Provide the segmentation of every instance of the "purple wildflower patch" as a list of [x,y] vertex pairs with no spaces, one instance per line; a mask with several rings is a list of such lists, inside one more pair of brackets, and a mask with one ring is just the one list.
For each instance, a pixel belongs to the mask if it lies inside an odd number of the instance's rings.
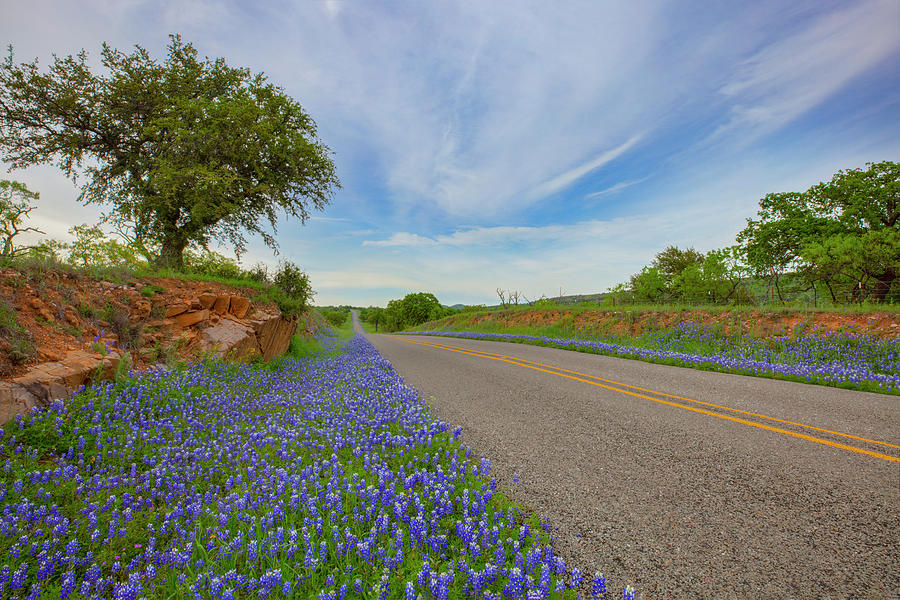
[[774,376],[798,381],[853,388],[886,393],[900,393],[900,340],[879,338],[867,335],[835,334],[793,337],[783,336],[761,340],[746,335],[724,336],[692,323],[682,323],[678,326],[645,334],[633,344],[611,342],[593,339],[561,338],[516,334],[446,331],[409,332],[405,335],[424,335],[523,343],[553,347],[576,351],[719,371],[759,376]]
[[432,418],[418,395],[364,339],[357,336],[338,355],[316,360],[285,360],[261,366],[207,362],[179,371],[152,371],[118,383],[104,383],[4,426],[0,449],[0,595],[100,598],[341,598],[363,595],[370,598],[523,598],[526,593],[546,598],[575,598],[575,592],[565,582],[581,582],[579,573],[567,574],[541,527],[495,496],[487,461],[477,459],[458,439],[459,430]]

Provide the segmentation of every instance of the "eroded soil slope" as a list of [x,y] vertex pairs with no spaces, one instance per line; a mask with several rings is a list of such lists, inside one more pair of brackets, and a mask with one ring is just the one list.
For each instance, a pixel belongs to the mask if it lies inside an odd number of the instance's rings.
[[810,333],[826,334],[834,332],[868,334],[886,338],[900,338],[900,316],[894,312],[854,313],[776,310],[726,310],[718,311],[696,310],[647,311],[633,310],[607,310],[598,308],[570,310],[509,310],[475,314],[459,314],[435,322],[427,323],[416,329],[441,329],[464,330],[481,327],[513,328],[520,327],[558,327],[583,335],[638,335],[646,331],[675,326],[683,322],[703,325],[723,334],[744,334],[759,338]]

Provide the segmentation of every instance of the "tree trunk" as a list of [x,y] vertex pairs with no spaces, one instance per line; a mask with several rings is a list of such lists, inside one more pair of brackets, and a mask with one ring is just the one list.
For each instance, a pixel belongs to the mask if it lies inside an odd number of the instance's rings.
[[157,268],[166,268],[178,271],[184,271],[183,252],[186,246],[186,242],[173,236],[164,239],[162,243],[160,254],[156,262]]
[[875,290],[872,299],[876,302],[883,302],[890,290],[896,277],[893,272],[888,272],[876,277],[876,281]]
[[832,301],[833,304],[837,304],[838,302],[836,298],[836,295],[833,288],[832,287],[830,280],[826,279],[824,281],[827,288],[830,294]]

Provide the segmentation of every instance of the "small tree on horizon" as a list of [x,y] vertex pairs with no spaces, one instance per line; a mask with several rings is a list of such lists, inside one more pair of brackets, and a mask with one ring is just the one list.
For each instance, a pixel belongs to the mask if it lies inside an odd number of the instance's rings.
[[21,234],[28,232],[45,233],[39,229],[32,226],[23,227],[24,220],[35,207],[30,203],[39,199],[39,193],[30,191],[24,184],[16,181],[0,180],[0,259],[7,260],[27,251],[29,247],[16,248],[13,243],[14,239]]

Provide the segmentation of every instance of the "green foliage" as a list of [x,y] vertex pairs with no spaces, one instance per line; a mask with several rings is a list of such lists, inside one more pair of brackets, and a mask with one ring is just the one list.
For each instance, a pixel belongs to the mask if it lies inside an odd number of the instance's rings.
[[732,304],[755,303],[754,295],[785,303],[791,298],[803,298],[815,303],[824,290],[834,304],[869,300],[878,303],[900,301],[900,164],[886,161],[858,169],[838,172],[831,181],[817,184],[805,192],[770,193],[760,200],[758,213],[737,236],[738,245],[704,254],[690,248],[684,251],[672,245],[657,254],[651,265],[631,277],[629,284],[612,287],[602,304],[606,306],[617,306],[631,302],[645,303]]
[[453,313],[451,309],[444,308],[433,294],[421,292],[408,294],[401,300],[391,300],[380,315],[386,331],[398,331],[405,328],[415,326],[428,321],[436,320]]
[[184,254],[185,269],[191,272],[219,278],[232,279],[236,279],[241,278],[244,274],[237,262],[223,255],[213,251],[205,250],[201,252],[197,252],[190,250],[186,250]]
[[677,277],[690,266],[698,266],[702,264],[704,259],[703,253],[698,252],[693,248],[682,250],[675,246],[670,246],[657,254],[651,266],[657,270],[666,281],[671,281]]
[[[486,305],[482,304],[477,305],[466,305],[456,309],[456,312],[463,313],[479,312],[487,310]],[[540,302],[545,301],[549,302],[547,299],[537,300],[536,304]]]
[[756,275],[766,277],[779,297],[783,299],[781,279],[786,272],[795,271],[803,275],[807,285],[823,284],[834,302],[860,301],[867,298],[880,302],[898,297],[897,283],[900,275],[900,245],[897,241],[900,224],[900,164],[884,160],[880,163],[867,163],[867,169],[840,171],[828,182],[822,182],[803,192],[770,194],[761,200],[756,219],[748,219],[747,226],[737,235],[748,264]]
[[67,244],[55,239],[44,241],[30,247],[23,253],[22,257],[36,261],[59,262],[63,260],[65,251],[67,248]]
[[[322,210],[340,186],[328,148],[318,140],[315,122],[298,103],[260,74],[228,66],[223,59],[199,59],[195,47],[172,35],[166,59],[160,64],[138,45],[129,56],[104,44],[99,59],[106,73],[91,73],[86,52],[53,60],[47,73],[40,73],[37,62],[15,64],[12,50],[0,66],[0,141],[5,160],[15,168],[54,162],[70,177],[83,176],[82,201],[112,205],[109,221],[127,225],[141,248],[158,248],[157,265],[181,269],[184,249],[192,244],[205,248],[212,239],[230,243],[239,255],[246,247],[244,232],[260,234],[266,244],[276,249],[275,227],[281,212],[305,222],[311,209]],[[273,234],[262,228],[267,221]]]
[[134,267],[141,263],[140,259],[132,249],[115,239],[109,239],[100,227],[83,224],[69,228],[69,233],[75,237],[74,241],[67,244],[59,244],[60,248],[68,249],[68,262],[84,267],[104,267],[122,265]]
[[[649,266],[643,268],[641,273],[632,276],[630,283],[632,293],[635,299],[642,302],[657,302],[666,298],[669,294],[669,282],[665,274],[657,267]],[[681,271],[678,272],[679,276],[681,276]]]
[[314,295],[308,276],[294,264],[287,261],[282,261],[273,277],[273,282],[279,293],[275,294],[274,300],[283,313],[299,315],[306,311]]
[[35,227],[22,227],[24,220],[34,208],[31,202],[39,199],[39,193],[30,191],[24,184],[16,181],[0,180],[0,261],[8,261],[16,256],[27,252],[28,248],[16,248],[13,243],[14,238],[23,233],[30,232],[44,233]]
[[153,284],[149,284],[140,289],[140,296],[147,298],[152,297],[161,292],[165,292],[165,288]]
[[323,316],[332,326],[339,327],[346,323],[348,319],[348,313],[341,311],[323,311]]
[[360,319],[372,324],[375,328],[376,333],[378,330],[378,326],[385,322],[385,309],[378,307],[371,307],[360,312]]
[[434,320],[442,317],[446,311],[434,295],[430,293],[419,292],[406,295],[402,301],[401,316],[403,322],[409,325],[417,325],[430,320]]
[[692,249],[684,250],[671,246],[657,254],[652,266],[644,267],[640,273],[632,276],[629,287],[620,286],[610,289],[610,294],[605,301],[605,305],[613,306],[629,302],[647,303],[684,302],[691,304],[723,304],[749,301],[750,297],[743,285],[745,271],[740,260],[740,251],[735,247],[712,251],[704,255]]

